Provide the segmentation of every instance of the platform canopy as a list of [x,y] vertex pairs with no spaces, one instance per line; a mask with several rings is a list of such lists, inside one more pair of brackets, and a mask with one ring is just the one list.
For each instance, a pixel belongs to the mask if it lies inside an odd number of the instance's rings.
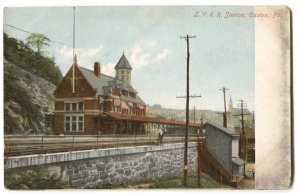
[[[186,122],[167,119],[158,118],[146,116],[141,116],[125,114],[120,113],[116,112],[105,112],[100,115],[103,117],[107,116],[113,118],[117,120],[123,120],[140,122],[147,123],[164,124],[168,125],[185,126],[186,124]],[[201,124],[199,123],[191,123],[190,121],[189,126],[190,127],[201,127]]]

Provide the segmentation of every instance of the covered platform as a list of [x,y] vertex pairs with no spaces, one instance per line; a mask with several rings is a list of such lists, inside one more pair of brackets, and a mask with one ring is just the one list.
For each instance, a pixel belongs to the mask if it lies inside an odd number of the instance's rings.
[[[124,114],[116,112],[105,112],[100,115],[101,123],[101,133],[106,134],[151,134],[155,135],[158,129],[162,129],[165,133],[169,133],[168,129],[175,128],[185,129],[186,121],[181,121],[159,118],[152,117],[146,116],[139,116],[131,114]],[[201,123],[193,123],[189,122],[189,128],[195,130],[201,127]]]

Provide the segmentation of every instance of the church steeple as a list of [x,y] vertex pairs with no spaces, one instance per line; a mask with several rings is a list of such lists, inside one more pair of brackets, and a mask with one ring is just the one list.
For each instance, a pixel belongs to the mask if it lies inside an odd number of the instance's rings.
[[123,54],[119,60],[115,67],[116,74],[116,78],[124,81],[130,84],[131,84],[131,72],[132,68],[125,55],[123,51]]
[[228,111],[231,112],[232,112],[233,108],[233,105],[231,95],[230,98],[229,103],[229,107]]

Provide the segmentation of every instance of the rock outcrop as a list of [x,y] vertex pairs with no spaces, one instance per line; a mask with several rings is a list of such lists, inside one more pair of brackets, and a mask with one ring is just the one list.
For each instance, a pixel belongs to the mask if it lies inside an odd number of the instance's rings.
[[41,77],[37,76],[32,73],[21,68],[5,60],[4,61],[4,122],[5,134],[37,134],[42,133],[44,134],[52,131],[46,130],[45,123],[45,115],[53,111],[54,107],[53,102],[53,91],[55,90],[56,86],[52,83],[48,81]]

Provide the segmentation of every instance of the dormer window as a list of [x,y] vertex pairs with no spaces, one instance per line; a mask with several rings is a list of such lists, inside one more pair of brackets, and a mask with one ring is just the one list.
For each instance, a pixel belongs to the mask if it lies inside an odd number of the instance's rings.
[[124,90],[122,90],[122,94],[125,96],[128,96],[128,91]]
[[136,98],[136,94],[133,92],[131,92],[130,95],[132,98]]

